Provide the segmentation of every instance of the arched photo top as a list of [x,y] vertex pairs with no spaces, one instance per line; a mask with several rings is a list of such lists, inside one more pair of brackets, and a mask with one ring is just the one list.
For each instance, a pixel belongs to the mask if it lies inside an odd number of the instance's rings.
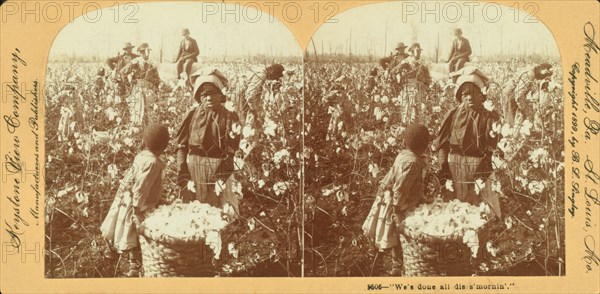
[[[302,268],[294,252],[302,252],[296,229],[289,226],[302,208],[299,200],[301,164],[291,156],[303,152],[301,139],[303,94],[302,51],[294,36],[282,22],[252,6],[218,3],[163,2],[126,5],[91,11],[65,27],[56,38],[47,64],[45,105],[46,177],[53,181],[44,192],[54,200],[47,208],[46,231],[55,233],[47,242],[55,255],[46,261],[45,273],[47,278],[150,277],[300,276]],[[95,244],[77,249],[81,258],[57,263],[72,240],[85,244]],[[81,225],[72,231],[61,217],[54,218],[54,210],[82,218]],[[153,255],[156,251],[150,243],[159,245],[178,262],[163,262],[163,254]],[[112,253],[129,251],[127,264]],[[140,219],[120,218],[124,211],[134,212]],[[131,13],[133,7],[137,10],[133,15],[115,20],[115,13]],[[87,162],[92,164],[64,164],[68,162]]]
[[312,54],[315,49],[318,54],[372,55],[378,57],[387,55],[394,50],[397,43],[402,42],[409,46],[417,41],[423,50],[422,56],[438,62],[450,52],[453,37],[453,30],[459,27],[470,42],[473,51],[472,56],[490,58],[500,56],[504,58],[537,55],[558,61],[559,49],[551,32],[535,15],[538,9],[535,3],[518,3],[511,7],[495,3],[473,2],[412,1],[408,2],[380,3],[370,4],[350,9],[335,16],[337,23],[324,23],[313,36],[314,47],[310,44],[306,50]]
[[200,58],[241,58],[253,56],[265,56],[277,59],[290,57],[300,61],[302,51],[294,36],[282,22],[266,12],[250,6],[242,6],[238,3],[220,3],[158,2],[156,3],[135,3],[109,7],[98,10],[90,10],[63,28],[54,40],[50,53],[49,60],[54,62],[57,58],[77,56],[83,58],[97,58],[102,59],[116,54],[121,50],[124,43],[129,42],[136,47],[145,42],[154,50],[150,59],[159,62],[172,59],[176,55],[182,38],[181,33],[184,28],[189,29],[190,35],[198,41]]
[[[556,41],[545,25],[525,11],[492,3],[472,2],[399,1],[355,7],[335,16],[336,22],[323,24],[314,35],[305,52],[305,124],[309,126],[305,148],[315,151],[315,159],[308,159],[305,191],[318,191],[313,202],[332,215],[307,223],[308,252],[317,252],[307,263],[307,276],[548,276],[565,274],[564,222],[548,213],[564,211],[564,138],[564,98],[562,68]],[[532,230],[557,233],[543,241],[545,246],[529,246],[537,242]],[[545,256],[554,262],[541,263],[516,256]],[[329,224],[345,229],[319,234],[318,229]],[[454,253],[436,249],[456,245]],[[349,250],[332,255],[340,246]],[[512,220],[529,220],[518,224]]]

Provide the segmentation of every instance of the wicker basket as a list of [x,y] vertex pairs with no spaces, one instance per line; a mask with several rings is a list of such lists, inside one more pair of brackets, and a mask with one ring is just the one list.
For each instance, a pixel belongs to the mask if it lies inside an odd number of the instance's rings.
[[[430,236],[426,235],[416,236],[410,236],[406,231],[400,235],[400,240],[403,252],[403,256],[404,276],[470,276],[473,272],[473,266],[471,262],[471,250],[468,245],[462,241],[462,236]],[[479,241],[479,253],[484,248],[488,238],[486,229],[488,222],[477,230]]]
[[204,277],[215,276],[216,272],[212,262],[214,253],[210,247],[205,244],[204,240],[188,240],[184,241],[180,240],[164,238],[154,239],[146,235],[143,229],[139,238],[142,254],[142,259],[144,274],[145,277]]

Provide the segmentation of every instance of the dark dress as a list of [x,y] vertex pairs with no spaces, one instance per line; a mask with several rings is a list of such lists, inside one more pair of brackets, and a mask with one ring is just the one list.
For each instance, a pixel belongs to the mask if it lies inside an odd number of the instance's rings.
[[436,146],[439,153],[440,168],[443,178],[447,178],[453,181],[455,197],[460,200],[474,204],[478,204],[485,199],[499,215],[498,199],[493,197],[490,184],[485,185],[484,189],[478,194],[475,189],[475,182],[478,178],[484,181],[493,175],[492,156],[499,139],[499,134],[494,135],[490,134],[493,124],[499,122],[499,114],[495,111],[489,111],[481,107],[474,110],[462,103],[446,115],[437,137]]
[[[233,162],[234,152],[239,149],[240,134],[234,132],[233,126],[239,123],[239,116],[223,107],[216,111],[199,106],[192,109],[186,116],[178,131],[176,138],[177,142],[177,161],[179,169],[180,179],[189,179],[195,183],[195,199],[219,208],[228,203],[237,211],[239,197],[232,192],[233,182],[231,175],[234,171]],[[220,179],[225,185],[224,189],[218,196],[215,187]]]

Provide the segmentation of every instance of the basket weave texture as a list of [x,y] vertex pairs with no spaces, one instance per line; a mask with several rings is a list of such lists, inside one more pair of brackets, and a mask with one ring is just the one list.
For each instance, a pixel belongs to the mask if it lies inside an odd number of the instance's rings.
[[147,236],[142,232],[139,238],[142,254],[142,262],[145,277],[210,277],[215,276],[216,272],[212,262],[214,253],[210,247],[205,244],[204,240],[198,240],[183,242],[179,240],[171,242],[167,240],[155,240]]
[[[405,230],[400,236],[400,240],[403,253],[403,262],[404,276],[471,276],[473,272],[473,266],[471,262],[471,249],[468,247],[476,244],[465,244],[462,239],[462,235],[442,236],[432,236],[426,235],[412,236]],[[477,230],[479,241],[479,255],[484,248],[488,238],[487,233],[488,222]]]

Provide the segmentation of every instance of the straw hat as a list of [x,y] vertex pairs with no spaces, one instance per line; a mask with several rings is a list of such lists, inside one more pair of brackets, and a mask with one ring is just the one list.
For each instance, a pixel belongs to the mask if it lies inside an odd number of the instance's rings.
[[398,42],[400,43],[397,43],[395,50],[396,48],[396,50],[406,48],[408,47],[402,42]]
[[142,43],[138,48],[137,51],[140,52],[148,50],[150,50],[149,47],[150,46],[146,43]]
[[136,46],[133,46],[130,42],[126,42],[126,44],[125,42],[122,48],[123,50],[128,49],[134,48]]

